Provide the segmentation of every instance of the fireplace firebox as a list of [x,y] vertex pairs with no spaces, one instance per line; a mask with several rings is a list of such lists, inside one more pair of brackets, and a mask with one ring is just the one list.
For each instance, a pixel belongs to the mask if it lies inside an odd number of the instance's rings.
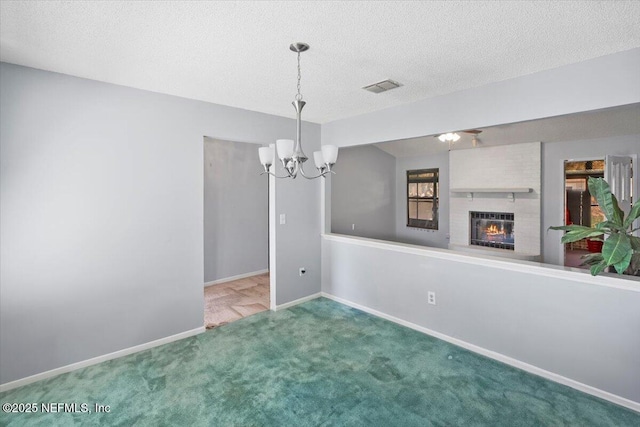
[[470,244],[479,246],[510,250],[515,250],[514,231],[514,213],[488,212],[470,212]]

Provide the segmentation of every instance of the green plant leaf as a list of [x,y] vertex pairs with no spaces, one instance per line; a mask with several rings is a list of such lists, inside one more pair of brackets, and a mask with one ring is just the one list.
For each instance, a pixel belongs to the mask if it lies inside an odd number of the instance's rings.
[[581,257],[582,261],[581,265],[592,265],[597,264],[603,261],[603,258],[601,253],[591,253]]
[[593,276],[595,276],[603,271],[607,266],[606,262],[603,260],[599,263],[591,266],[590,271]]
[[566,232],[561,239],[562,243],[572,243],[586,238],[597,241],[603,241],[602,254],[591,254],[584,256],[582,265],[589,265],[591,274],[595,276],[603,271],[609,266],[613,266],[620,275],[627,270],[637,272],[640,268],[640,238],[632,235],[632,224],[635,219],[640,218],[640,202],[632,207],[626,219],[624,213],[620,208],[617,199],[611,192],[609,184],[603,179],[589,177],[588,182],[590,194],[596,198],[601,209],[606,216],[606,220],[599,223],[592,227],[588,227],[577,225],[569,225],[549,227],[554,230],[561,230]]
[[589,227],[578,225],[569,225],[565,226],[558,226],[550,227],[550,229],[557,230],[563,230],[568,232],[562,236],[561,243],[569,243],[574,242],[590,237],[594,237],[603,235],[603,231]]
[[611,194],[612,203],[614,211],[614,217],[612,222],[613,222],[620,227],[624,228],[623,224],[624,220],[624,213],[619,207],[619,205],[617,199],[615,195]]
[[633,253],[633,251],[631,250],[627,252],[624,258],[619,262],[613,265],[616,270],[618,274],[622,274],[626,271],[629,266]]
[[603,178],[595,178],[589,177],[588,182],[588,186],[590,194],[595,197],[600,207],[608,220],[619,226],[623,226],[623,213],[620,209],[616,198],[611,192],[609,184]]
[[[594,238],[598,236],[602,236],[602,232],[595,230],[585,231],[587,230],[577,230],[575,231],[569,232],[562,236],[561,243],[569,243],[576,242],[582,240],[586,238]],[[593,239],[596,240],[601,240],[599,239]]]
[[628,215],[623,224],[624,229],[625,229],[629,228],[632,224],[634,220],[638,219],[640,216],[640,202],[636,202],[632,207]]
[[562,226],[553,226],[549,227],[549,229],[556,230],[563,230],[568,231],[573,229],[576,227],[582,227],[584,226],[572,225],[566,225]]
[[596,224],[595,227],[596,229],[601,230],[605,232],[609,232],[612,230],[620,231],[624,231],[623,227],[619,226],[613,222],[607,220]]
[[[549,227],[549,229],[558,230],[571,231],[586,230],[595,231],[596,229],[590,227],[579,225],[572,224],[572,225],[559,226],[555,226]],[[602,234],[601,230],[599,234]]]
[[607,265],[616,265],[623,261],[627,255],[632,253],[631,243],[629,237],[625,234],[616,233],[612,234],[605,240],[602,251],[603,258]]

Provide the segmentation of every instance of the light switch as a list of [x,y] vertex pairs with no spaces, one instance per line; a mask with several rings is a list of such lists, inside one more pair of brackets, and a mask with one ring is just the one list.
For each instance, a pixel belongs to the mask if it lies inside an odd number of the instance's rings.
[[280,225],[282,225],[286,224],[286,214],[280,214],[280,221],[279,219]]

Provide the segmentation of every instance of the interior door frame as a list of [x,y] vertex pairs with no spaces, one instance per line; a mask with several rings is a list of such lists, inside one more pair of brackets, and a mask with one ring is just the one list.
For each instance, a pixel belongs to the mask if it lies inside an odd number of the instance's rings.
[[[272,311],[276,311],[276,229],[276,178],[269,174],[268,177],[268,254],[269,276],[270,305],[269,308]],[[269,144],[269,146],[276,146],[273,144]]]
[[[275,200],[276,191],[275,178],[268,174],[268,251],[269,283],[270,296],[269,309],[275,312],[276,308],[276,204]],[[202,170],[203,193],[202,197],[203,207],[203,220],[202,239],[203,257],[204,255],[204,162],[204,144],[205,138],[235,143],[252,144],[256,146],[256,152],[259,147],[272,146],[276,145],[262,142],[246,141],[203,135],[202,138],[203,145],[202,156],[200,163]],[[256,174],[260,172],[261,165],[257,164]],[[203,262],[202,281],[204,284],[204,264]],[[204,292],[202,295],[203,308],[204,306]]]
[[[601,156],[592,156],[578,157],[567,159],[563,159],[561,163],[562,171],[562,192],[563,196],[562,211],[563,225],[564,223],[565,213],[567,208],[566,185],[566,162],[578,161],[585,161],[600,160],[604,161],[606,155],[602,155],[602,159],[598,158]],[[566,251],[566,245],[560,242],[560,248],[559,255],[560,257],[558,265],[565,267]],[[635,191],[633,194],[635,195]]]
[[[640,169],[638,163],[638,154],[626,154],[623,156],[628,156],[632,158],[632,187],[631,185],[632,193],[632,205],[639,202],[640,196],[640,175],[639,177]],[[633,222],[633,228],[637,228],[640,227],[640,218]],[[640,237],[640,230],[638,230],[632,234]]]
[[[633,175],[632,188],[633,202],[634,204],[638,202],[640,198],[640,168],[638,164],[638,158],[637,154],[612,154],[610,155],[627,156],[632,158],[632,165]],[[561,163],[562,173],[562,187],[563,201],[561,214],[563,219],[567,203],[565,185],[566,178],[565,163],[569,161],[578,161],[601,160],[596,156],[587,156],[583,157],[580,157],[568,159],[563,159]],[[560,248],[559,255],[560,257],[558,265],[563,266],[565,265],[565,259],[566,255],[565,250],[565,245],[559,242]],[[636,220],[634,223],[634,228],[636,228],[640,225],[640,220]],[[640,231],[636,231],[633,235],[640,236]],[[602,159],[604,162],[607,153],[602,155]]]

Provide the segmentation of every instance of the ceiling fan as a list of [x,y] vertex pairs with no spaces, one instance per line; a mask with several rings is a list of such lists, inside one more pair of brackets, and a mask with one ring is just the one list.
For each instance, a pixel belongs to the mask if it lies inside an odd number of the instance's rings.
[[[460,139],[460,135],[455,132],[442,134],[436,136],[440,141],[449,143],[449,150],[452,144]],[[472,134],[473,136],[471,141],[474,148],[479,144],[478,134],[482,133],[482,130],[476,129],[470,129],[468,130],[458,131],[462,133]]]
[[471,142],[472,143],[472,147],[476,148],[479,142],[478,136],[481,132],[482,134],[482,130],[475,129],[471,129],[469,130],[461,131],[464,133],[473,134]]

